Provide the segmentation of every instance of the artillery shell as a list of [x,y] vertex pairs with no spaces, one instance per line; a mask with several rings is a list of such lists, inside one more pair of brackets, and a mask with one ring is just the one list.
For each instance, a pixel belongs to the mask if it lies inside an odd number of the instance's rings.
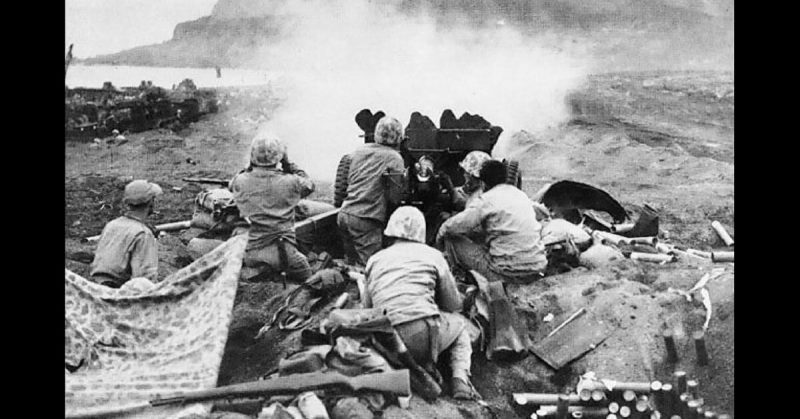
[[687,379],[685,371],[676,371],[673,373],[674,383],[674,387],[679,395],[687,392]]
[[711,252],[702,251],[695,249],[687,249],[686,252],[693,255],[701,257],[707,259],[711,259]]
[[686,404],[687,409],[686,410],[685,418],[683,419],[697,419],[697,410],[700,406],[700,405],[697,400],[689,400]]
[[710,411],[706,410],[703,417],[706,419],[716,419],[717,417],[716,413],[712,411]]
[[631,408],[628,406],[621,406],[619,412],[619,416],[622,418],[629,418],[631,415]]
[[604,392],[600,390],[593,390],[591,396],[592,400],[596,402],[600,402],[605,399],[605,392]]
[[587,389],[582,389],[579,394],[579,397],[580,401],[587,402],[591,400],[592,395],[592,391]]
[[635,225],[634,223],[622,223],[624,224],[611,225],[611,231],[615,233],[624,233],[633,230],[633,229]]
[[686,387],[687,385],[687,391],[693,398],[698,399],[699,383],[696,379],[690,379],[692,380],[687,380]]
[[674,340],[673,334],[671,330],[664,330],[662,333],[667,353],[667,362],[671,363],[675,363],[678,361],[678,357],[676,347]]
[[606,418],[607,419],[616,419],[618,418],[617,415],[612,413],[612,414],[607,415]]
[[711,258],[713,262],[734,262],[734,252],[712,252],[711,254]]
[[631,252],[630,259],[635,260],[660,263],[663,262],[673,262],[678,259],[673,255],[665,254],[651,254],[647,253]]
[[658,243],[658,241],[657,237],[653,236],[651,237],[638,237],[630,238],[628,239],[628,243],[633,244],[642,244],[651,246],[655,247]]
[[624,401],[627,402],[632,402],[636,399],[636,395],[634,391],[630,390],[625,390],[622,396]]
[[723,226],[717,221],[712,221],[712,227],[719,236],[727,246],[734,246],[734,241]]
[[556,415],[557,419],[567,419],[568,415],[568,409],[570,400],[569,395],[562,394],[558,396],[558,401]]
[[663,385],[661,382],[656,380],[656,381],[651,382],[650,387],[650,389],[651,393],[655,394],[659,392],[661,389]]
[[695,343],[695,347],[697,355],[697,361],[699,365],[703,366],[708,365],[709,361],[708,353],[706,347],[705,343],[704,334],[702,331],[698,331],[693,334],[693,338]]
[[619,404],[616,402],[611,402],[608,406],[609,412],[615,414],[619,412],[620,408]]
[[664,416],[668,417],[675,413],[679,413],[676,409],[676,400],[672,389],[672,385],[668,383],[664,383],[661,388],[660,395],[660,399],[657,404],[659,412]]

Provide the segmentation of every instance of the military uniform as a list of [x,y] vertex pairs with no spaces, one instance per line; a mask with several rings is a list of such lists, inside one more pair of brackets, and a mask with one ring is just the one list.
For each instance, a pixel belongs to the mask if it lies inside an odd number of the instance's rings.
[[[285,270],[290,280],[301,281],[307,279],[312,273],[306,257],[298,250],[294,229],[296,208],[302,199],[313,192],[314,184],[299,167],[285,159],[286,147],[279,139],[257,134],[251,145],[251,170],[241,172],[232,179],[229,186],[240,214],[249,224],[248,232],[249,238],[243,262],[244,266],[259,269],[271,269],[277,272]],[[286,260],[281,262],[281,246],[285,252]],[[283,161],[282,171],[277,168],[277,163]]]
[[106,224],[100,237],[90,271],[90,275],[93,281],[113,288],[118,288],[132,278],[144,277],[155,283],[158,275],[158,252],[157,241],[151,228],[145,222],[130,215],[124,215]]
[[365,271],[365,286],[364,307],[385,309],[391,322],[417,362],[423,365],[434,365],[442,352],[449,349],[453,377],[461,379],[466,384],[469,380],[472,348],[469,335],[466,329],[467,319],[458,313],[462,307],[462,300],[446,261],[439,251],[425,244],[425,221],[421,212],[414,207],[399,207],[389,221],[384,234],[402,239],[375,254],[368,260]]
[[[547,265],[545,249],[540,237],[541,225],[537,220],[535,210],[525,193],[512,185],[500,184],[482,194],[473,204],[462,212],[448,219],[440,228],[438,234],[439,238],[444,240],[445,253],[451,266],[460,266],[467,270],[474,269],[491,280],[500,280],[512,282],[528,282],[540,278]],[[481,230],[484,234],[483,243],[476,243],[465,236]]]
[[[388,171],[397,173],[404,170],[403,160],[398,151],[392,147],[399,139],[386,140],[387,121],[385,116],[378,123],[376,130],[376,143],[365,144],[352,153],[348,179],[347,191],[337,221],[349,262],[364,265],[370,257],[382,248],[382,233],[387,217],[387,208],[382,175]],[[403,135],[396,132],[392,135]]]

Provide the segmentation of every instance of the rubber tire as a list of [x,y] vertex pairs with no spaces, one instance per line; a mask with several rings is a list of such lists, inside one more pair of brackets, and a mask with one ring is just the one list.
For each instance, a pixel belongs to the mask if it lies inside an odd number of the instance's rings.
[[346,196],[347,192],[350,163],[350,155],[344,155],[340,160],[337,169],[334,186],[334,195],[333,204],[336,208],[340,208]]
[[507,172],[506,183],[513,185],[520,189],[522,180],[521,172],[519,169],[519,162],[515,160],[507,160],[503,163],[505,163]]

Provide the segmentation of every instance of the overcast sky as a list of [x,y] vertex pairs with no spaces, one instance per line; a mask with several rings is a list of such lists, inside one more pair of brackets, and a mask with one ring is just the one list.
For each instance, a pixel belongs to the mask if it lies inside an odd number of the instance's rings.
[[69,44],[74,44],[73,53],[75,57],[85,58],[101,54],[112,53],[137,46],[163,42],[171,38],[175,24],[209,15],[216,0],[65,0],[65,54]]

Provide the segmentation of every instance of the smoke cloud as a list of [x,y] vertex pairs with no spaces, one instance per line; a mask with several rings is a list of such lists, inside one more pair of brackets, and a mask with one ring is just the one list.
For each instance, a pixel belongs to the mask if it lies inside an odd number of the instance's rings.
[[418,110],[437,124],[442,111],[449,108],[458,116],[465,112],[480,114],[489,121],[504,128],[495,154],[501,153],[503,139],[522,129],[533,133],[566,120],[568,116],[565,100],[567,93],[581,83],[592,66],[585,54],[539,43],[535,38],[523,35],[499,21],[492,27],[479,29],[456,23],[445,28],[426,15],[404,15],[366,1],[319,1],[286,2],[278,13],[290,21],[290,29],[278,40],[260,48],[247,66],[280,72],[283,76],[275,82],[287,99],[263,128],[277,135],[288,144],[289,157],[315,178],[332,180],[339,158],[364,143],[353,117],[361,109],[381,110],[407,124],[411,113]]

